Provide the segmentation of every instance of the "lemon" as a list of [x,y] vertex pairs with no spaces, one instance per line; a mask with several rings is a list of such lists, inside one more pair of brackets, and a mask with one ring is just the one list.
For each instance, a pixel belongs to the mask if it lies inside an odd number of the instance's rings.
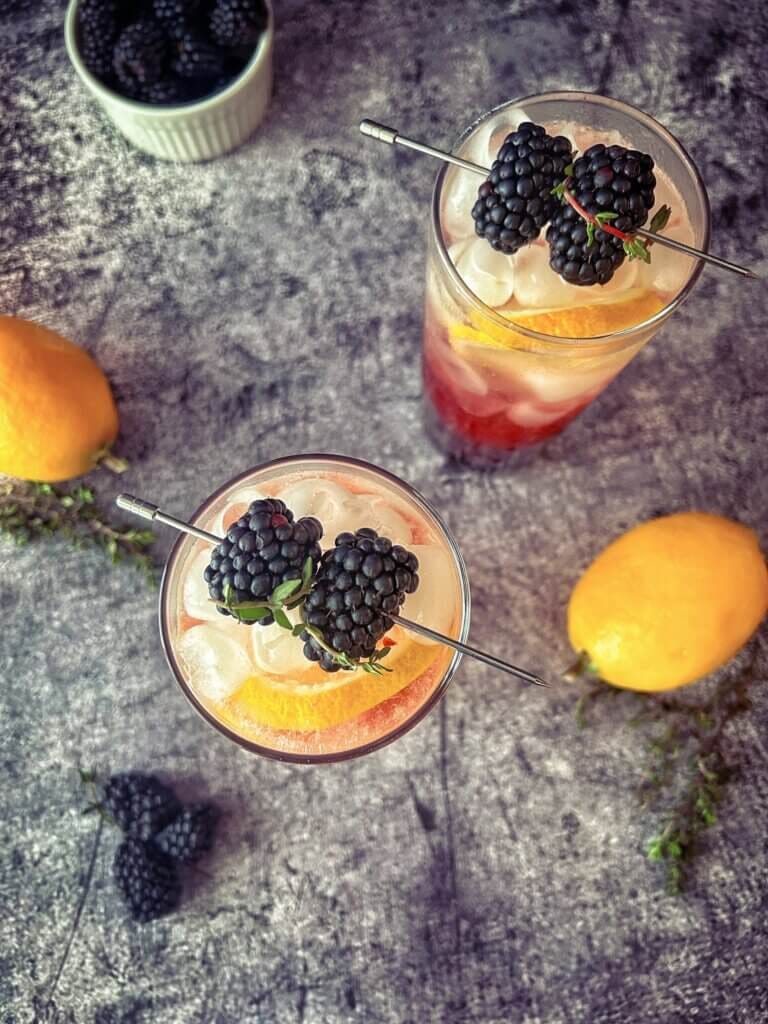
[[599,676],[616,686],[642,691],[662,691],[692,683],[727,662],[754,632],[768,610],[768,571],[754,532],[745,526],[720,516],[701,512],[683,512],[642,523],[614,541],[598,555],[574,587],[568,607],[568,633],[575,651],[586,651]]
[[92,468],[118,434],[118,415],[109,384],[99,366],[83,349],[46,327],[11,316],[0,316],[0,473],[28,480],[54,482],[82,475]]

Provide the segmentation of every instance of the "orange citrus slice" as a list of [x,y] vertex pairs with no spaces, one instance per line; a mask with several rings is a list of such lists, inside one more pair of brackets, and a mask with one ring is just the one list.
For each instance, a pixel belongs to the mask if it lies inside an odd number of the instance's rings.
[[244,715],[264,726],[275,729],[305,732],[313,732],[333,727],[357,717],[395,695],[424,673],[436,659],[444,656],[444,651],[411,643],[408,651],[404,651],[393,671],[379,676],[359,670],[353,672],[341,671],[331,675],[323,674],[322,680],[310,682],[260,675],[252,675],[228,700],[229,709],[239,720]]
[[509,311],[509,327],[505,328],[479,313],[470,313],[471,325],[459,323],[452,324],[449,329],[450,342],[458,348],[464,343],[477,344],[500,349],[532,348],[532,340],[514,330],[516,324],[543,334],[561,338],[590,338],[609,334],[640,324],[663,308],[664,303],[655,293],[648,291],[632,290],[616,301],[589,303],[585,305],[564,308],[515,311]]

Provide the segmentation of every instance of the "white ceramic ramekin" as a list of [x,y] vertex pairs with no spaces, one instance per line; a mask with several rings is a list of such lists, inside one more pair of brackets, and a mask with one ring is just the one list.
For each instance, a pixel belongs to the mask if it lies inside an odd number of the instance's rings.
[[65,38],[68,55],[79,77],[120,131],[138,148],[162,159],[189,162],[207,160],[236,148],[254,131],[266,112],[272,92],[273,15],[268,3],[269,20],[255,53],[242,73],[225,89],[209,98],[178,106],[153,106],[123,97],[100,82],[86,67],[80,55],[77,43],[77,11],[81,0],[70,0],[65,22]]

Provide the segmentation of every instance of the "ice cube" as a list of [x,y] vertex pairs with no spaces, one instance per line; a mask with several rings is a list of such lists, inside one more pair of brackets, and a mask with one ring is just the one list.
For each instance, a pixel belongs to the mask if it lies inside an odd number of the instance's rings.
[[253,667],[245,646],[246,630],[257,627],[239,627],[244,633],[243,641],[239,642],[231,633],[215,625],[206,623],[192,627],[182,634],[177,644],[177,650],[192,689],[201,696],[216,701],[224,700],[240,686],[252,673]]
[[[442,633],[448,633],[453,621],[456,609],[451,597],[456,591],[456,575],[449,556],[441,547],[434,545],[411,545],[410,549],[419,561],[419,586],[416,592],[407,596],[402,609],[403,616]],[[424,638],[413,632],[408,632],[409,639],[420,644],[430,645],[435,642]]]
[[[443,227],[452,241],[472,236],[474,228],[471,212],[483,179],[479,174],[453,167],[446,178],[441,215]],[[501,124],[493,118],[476,131],[474,135],[463,144],[459,151],[461,157],[483,168],[489,169],[508,133],[527,118],[524,111],[518,107],[505,113]]]
[[[512,260],[514,267],[514,288],[515,300],[524,309],[560,308],[583,304],[586,290],[578,286],[568,284],[549,266],[549,247],[544,244],[529,244],[520,249]],[[514,320],[514,311],[510,311],[508,315]]]
[[478,190],[483,181],[480,176],[472,172],[455,168],[450,171],[446,181],[441,217],[442,227],[451,241],[467,239],[474,234],[474,224],[471,214],[472,208],[477,199]]
[[[585,372],[569,369],[566,363],[561,371],[536,367],[524,368],[519,371],[519,379],[525,383],[537,400],[544,403],[555,404],[578,399],[584,401],[603,387],[616,371],[612,368]],[[514,413],[509,414],[515,419]]]
[[201,620],[218,622],[222,617],[217,611],[209,596],[208,586],[203,577],[203,573],[209,562],[211,554],[211,550],[207,548],[195,555],[185,573],[182,591],[183,606],[188,615]]
[[464,281],[480,300],[490,306],[496,307],[503,306],[511,299],[515,288],[515,274],[513,261],[509,256],[493,249],[485,239],[476,237],[469,241],[458,258],[457,269]]
[[683,223],[687,223],[689,219],[686,207],[679,191],[673,184],[667,174],[662,171],[657,167],[654,171],[657,181],[654,191],[655,200],[653,210],[649,218],[649,224],[653,215],[664,205],[668,206],[671,212],[664,233],[668,233],[668,229],[676,227]]
[[624,262],[605,285],[578,289],[583,292],[587,291],[588,301],[597,303],[604,302],[613,302],[623,293],[628,291],[635,286],[641,274],[642,261],[637,259],[630,260],[626,257]]
[[409,544],[412,534],[411,527],[405,518],[384,498],[377,495],[360,495],[349,512],[353,520],[350,524],[349,529],[356,529],[364,526],[373,528],[380,534],[399,544]]
[[229,497],[225,506],[213,519],[206,529],[218,536],[224,536],[229,528],[239,517],[245,513],[251,502],[267,497],[262,492],[253,487],[244,487],[236,491]]
[[541,427],[554,422],[558,420],[574,407],[562,404],[554,407],[541,405],[534,401],[519,401],[510,406],[507,412],[508,419],[514,424],[526,427]]
[[[303,642],[287,630],[276,624],[264,627],[254,626],[250,631],[250,645],[253,658],[256,667],[266,672],[283,675],[294,675],[306,672],[312,664],[303,656]],[[286,613],[294,626],[300,621],[300,614],[297,608]]]
[[[671,298],[681,290],[694,268],[695,262],[693,258],[659,244],[654,244],[651,248],[651,262],[643,266],[643,275],[645,283],[656,291]],[[691,246],[695,244],[693,231],[687,221],[682,221],[673,227],[667,226],[662,233],[666,236]]]
[[324,530],[321,546],[326,547],[332,546],[337,535],[345,530],[349,515],[347,507],[353,496],[343,487],[333,481],[320,478],[314,478],[300,481],[287,487],[280,493],[280,497],[293,512],[296,519],[306,516],[316,516],[322,523]]
[[463,238],[451,244],[448,249],[448,255],[455,268],[458,266],[458,261],[470,242],[473,241],[469,238]]

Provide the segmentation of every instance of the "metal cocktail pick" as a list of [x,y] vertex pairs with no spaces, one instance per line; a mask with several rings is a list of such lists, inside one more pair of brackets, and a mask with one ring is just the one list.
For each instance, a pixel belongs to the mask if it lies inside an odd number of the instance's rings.
[[[397,130],[368,119],[363,119],[359,126],[361,133],[378,141],[392,145],[397,144],[455,165],[465,170],[487,177],[490,170],[472,162],[463,159],[445,151],[429,146],[401,135]],[[695,258],[751,279],[762,280],[759,275],[750,270],[667,237],[639,227],[634,233],[643,238],[686,254]]]
[[[549,684],[536,675],[493,656],[396,614],[388,614],[388,617],[407,629],[448,646],[466,655],[532,684],[545,687]],[[126,511],[143,518],[161,523],[215,545],[224,539],[160,510],[158,506],[128,494],[120,494],[116,499],[117,506]]]

